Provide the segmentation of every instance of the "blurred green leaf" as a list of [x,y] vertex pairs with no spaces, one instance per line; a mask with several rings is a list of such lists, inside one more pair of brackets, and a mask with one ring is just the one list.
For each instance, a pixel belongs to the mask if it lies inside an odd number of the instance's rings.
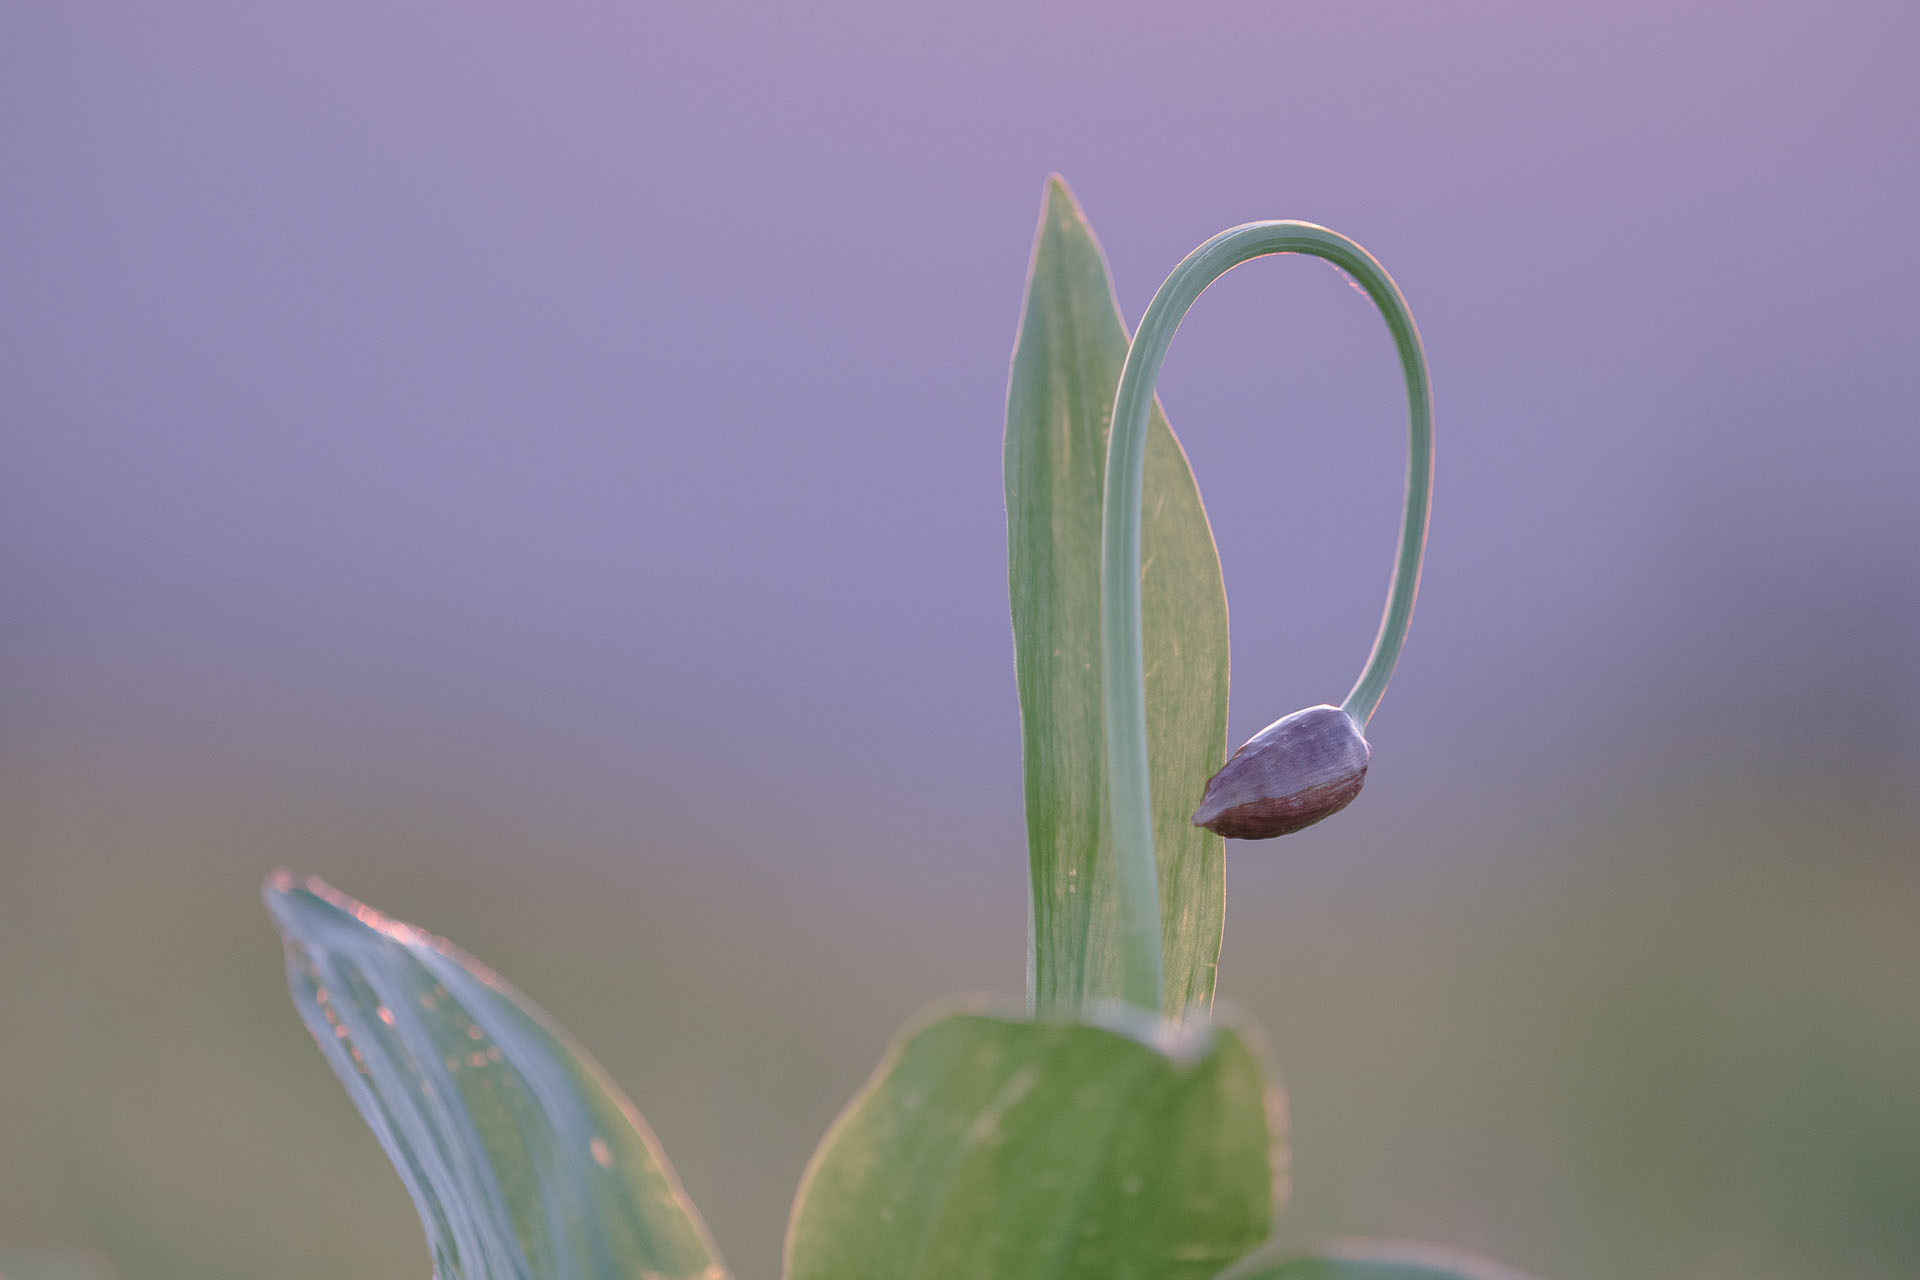
[[[1101,249],[1065,182],[1056,175],[1047,186],[1011,370],[1004,451],[1011,602],[1020,706],[1032,901],[1030,994],[1039,1012],[1070,1013],[1121,994],[1118,909],[1108,835],[1100,650],[1100,537],[1106,441],[1128,337]],[[1144,484],[1142,596],[1153,815],[1164,949],[1166,1010],[1174,1018],[1206,1013],[1211,1005],[1224,918],[1223,841],[1188,822],[1207,780],[1225,758],[1228,684],[1228,620],[1219,561],[1199,492],[1183,453],[1156,402],[1147,447]]]
[[1282,1258],[1276,1250],[1264,1249],[1222,1273],[1216,1280],[1529,1280],[1525,1275],[1481,1258],[1430,1246],[1396,1242],[1343,1242],[1320,1255]]
[[1266,1238],[1275,1211],[1281,1106],[1248,1042],[1232,1029],[1193,1025],[1181,1029],[1116,1013],[1108,1025],[1049,1023],[968,1010],[938,1018],[904,1034],[822,1142],[802,1182],[787,1238],[787,1280],[1025,1280],[1195,1280],[1212,1275]]
[[69,1250],[28,1250],[0,1247],[0,1280],[115,1280],[116,1272],[103,1256],[93,1251]]
[[268,879],[264,898],[284,938],[290,989],[302,1017],[406,1184],[425,1226],[437,1276],[444,1280],[628,1280],[637,1277],[718,1279],[727,1275],[715,1248],[645,1123],[598,1066],[539,1010],[485,967],[436,936],[388,917],[312,878],[300,882],[283,870]]

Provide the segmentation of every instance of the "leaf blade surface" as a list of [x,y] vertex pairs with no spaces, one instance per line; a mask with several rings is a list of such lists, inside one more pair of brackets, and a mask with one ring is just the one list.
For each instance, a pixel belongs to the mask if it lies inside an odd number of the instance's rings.
[[285,944],[289,987],[301,1016],[416,1202],[440,1280],[724,1280],[726,1273],[710,1237],[642,1119],[601,1069],[537,1008],[482,964],[430,933],[386,916],[318,881],[278,872],[265,885],[264,897]]
[[[1020,703],[1032,914],[1029,997],[1038,1012],[1069,1014],[1121,995],[1120,928],[1108,828],[1101,684],[1099,551],[1107,435],[1128,336],[1100,245],[1063,179],[1049,180],[1030,262],[1028,286],[1010,374],[1003,461],[1009,540],[1009,583]],[[1228,674],[1227,607],[1217,552],[1192,471],[1156,400],[1149,429],[1143,494],[1142,595],[1153,819],[1162,925],[1166,1011],[1175,1018],[1203,1015],[1211,1008],[1224,919],[1224,843],[1187,821],[1208,779],[1225,759]]]
[[1279,1250],[1263,1249],[1221,1274],[1216,1280],[1530,1280],[1527,1276],[1486,1259],[1438,1247],[1398,1241],[1350,1241],[1334,1245],[1321,1254],[1306,1256],[1283,1256]]
[[786,1275],[791,1280],[974,1280],[1202,1280],[1265,1239],[1275,1210],[1281,1103],[1268,1087],[1257,1051],[1233,1029],[1192,1027],[1177,1033],[1132,1022],[1093,1025],[1035,1021],[974,1010],[935,1019],[903,1034],[872,1079],[832,1128],[808,1168],[789,1226]]

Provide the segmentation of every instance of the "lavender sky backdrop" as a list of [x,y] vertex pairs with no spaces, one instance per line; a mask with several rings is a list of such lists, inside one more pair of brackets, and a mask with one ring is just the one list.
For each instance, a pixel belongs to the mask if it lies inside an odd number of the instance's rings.
[[[294,792],[349,810],[391,800],[501,825],[529,856],[564,858],[563,822],[592,810],[635,866],[746,883],[767,903],[862,884],[877,900],[993,909],[1005,966],[951,984],[1016,985],[1022,824],[999,462],[1007,368],[1043,179],[1062,171],[1102,236],[1130,322],[1183,254],[1226,225],[1298,217],[1354,235],[1394,272],[1423,328],[1437,392],[1438,472],[1429,566],[1406,655],[1374,725],[1374,777],[1338,833],[1300,836],[1302,858],[1345,838],[1431,858],[1557,813],[1633,811],[1651,778],[1671,791],[1729,776],[1911,778],[1920,767],[1920,433],[1912,384],[1920,329],[1920,22],[1906,3],[1147,5],[172,3],[61,2],[8,4],[0,22],[0,753],[11,774],[231,798]],[[1330,267],[1292,259],[1240,268],[1194,308],[1160,386],[1214,517],[1233,617],[1235,742],[1283,712],[1345,694],[1379,620],[1405,450],[1398,370],[1378,316]],[[20,807],[0,872],[39,856]],[[258,870],[312,851],[261,847]]]
[[[9,746],[134,731],[177,751],[276,752],[290,768],[617,778],[654,804],[731,772],[805,791],[849,777],[914,804],[1009,811],[1018,804],[997,451],[1007,360],[1041,178],[1063,170],[1102,234],[1130,317],[1181,254],[1220,227],[1259,216],[1315,219],[1360,237],[1396,272],[1424,327],[1438,387],[1439,479],[1430,568],[1409,653],[1376,727],[1386,777],[1456,769],[1534,783],[1649,748],[1699,752],[1809,735],[1915,756],[1920,720],[1912,350],[1920,317],[1914,23],[1904,6],[1357,6],[1335,16],[1244,5],[1123,14],[1106,7],[340,6],[181,5],[143,11],[78,4],[15,8],[5,21],[4,413],[0,652]],[[1162,389],[1214,512],[1234,615],[1236,739],[1287,709],[1344,693],[1378,617],[1398,493],[1398,387],[1380,323],[1328,268],[1293,261],[1244,269],[1209,295],[1177,342]]]

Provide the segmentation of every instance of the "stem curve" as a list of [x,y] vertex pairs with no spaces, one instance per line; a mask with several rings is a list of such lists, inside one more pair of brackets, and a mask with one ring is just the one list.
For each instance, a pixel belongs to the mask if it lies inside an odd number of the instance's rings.
[[1102,516],[1102,671],[1109,805],[1123,933],[1123,993],[1128,1002],[1155,1012],[1163,1010],[1163,961],[1156,863],[1152,835],[1140,588],[1143,473],[1148,420],[1161,367],[1179,324],[1201,293],[1228,270],[1254,258],[1295,252],[1331,261],[1355,279],[1386,320],[1401,360],[1410,408],[1406,492],[1396,560],[1380,627],[1362,672],[1341,706],[1363,729],[1377,708],[1402,650],[1417,592],[1431,503],[1432,453],[1431,398],[1424,352],[1411,313],[1391,276],[1364,248],[1345,236],[1314,224],[1286,220],[1246,223],[1215,235],[1180,262],[1154,296],[1129,347],[1118,386],[1108,446]]

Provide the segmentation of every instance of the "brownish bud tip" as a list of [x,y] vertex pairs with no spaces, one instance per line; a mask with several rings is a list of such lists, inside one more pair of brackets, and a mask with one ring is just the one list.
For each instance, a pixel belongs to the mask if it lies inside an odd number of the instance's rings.
[[1207,783],[1202,803],[1191,822],[1230,839],[1265,839],[1298,831],[1344,808],[1359,794],[1372,752],[1353,719],[1339,707],[1320,705],[1292,713],[1274,722],[1246,742]]

